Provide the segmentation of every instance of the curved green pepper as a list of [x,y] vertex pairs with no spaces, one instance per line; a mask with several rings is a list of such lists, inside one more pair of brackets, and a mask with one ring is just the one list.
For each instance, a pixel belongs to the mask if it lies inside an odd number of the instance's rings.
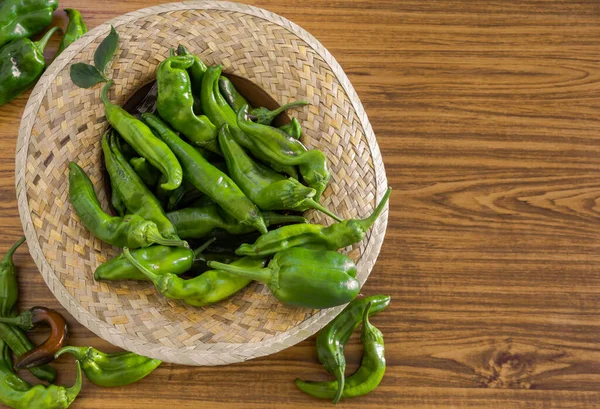
[[40,41],[34,43],[27,38],[24,38],[10,43],[0,49],[0,106],[12,100],[34,84],[39,78],[45,69],[46,65],[43,52],[50,38],[58,29],[58,27],[54,27],[46,33]]
[[138,215],[126,215],[122,217],[116,217],[110,216],[103,211],[96,195],[91,181],[86,173],[76,163],[72,162],[69,165],[69,196],[72,204],[83,225],[96,237],[109,244],[119,247],[128,247],[133,248],[146,247],[154,243],[166,245],[178,245],[182,241],[163,238],[155,223],[144,219]]
[[18,39],[31,37],[46,28],[51,24],[53,12],[58,8],[58,0],[4,0],[0,2],[0,47],[11,41]]
[[[243,225],[230,216],[221,212],[219,207],[215,204],[210,204],[201,207],[187,208],[167,213],[167,216],[177,229],[179,235],[183,238],[196,239],[206,237],[218,229],[227,231],[228,233],[237,235],[249,233],[256,230],[253,226]],[[273,225],[293,223],[305,223],[308,221],[304,217],[293,215],[282,215],[272,212],[261,212],[266,226]]]
[[[133,257],[128,249],[124,248],[124,253],[131,263],[135,265],[141,273],[147,276],[153,283],[159,292],[167,298],[181,300],[190,305],[199,307],[215,303],[230,297],[247,286],[252,280],[252,278],[248,278],[218,270],[214,270],[208,271],[195,278],[187,280],[181,278],[173,274],[158,274],[152,271]],[[240,268],[262,268],[266,263],[266,259],[246,257],[236,261],[231,264]],[[210,266],[212,262],[206,263]]]
[[129,163],[134,170],[148,188],[154,188],[157,183],[159,178],[159,174],[154,167],[153,167],[147,162],[145,158],[141,157],[136,157],[129,159]]
[[148,160],[150,164],[156,168],[167,177],[167,182],[162,184],[162,187],[167,190],[172,190],[176,188],[181,184],[183,177],[182,169],[176,157],[166,144],[154,135],[147,125],[137,119],[119,106],[112,104],[108,97],[108,91],[113,82],[109,81],[104,87],[102,91],[102,100],[104,104],[106,113],[106,117],[108,121],[133,149]]
[[5,342],[0,340],[0,403],[15,409],[67,409],[80,392],[82,384],[81,366],[77,362],[77,370],[75,383],[72,387],[66,388],[62,386],[52,385],[47,386],[40,384],[33,386],[14,373],[10,356],[10,351]]
[[277,253],[269,263],[268,268],[246,268],[215,262],[207,263],[210,267],[266,283],[274,296],[285,304],[318,309],[329,308],[347,303],[356,297],[360,289],[360,283],[355,279],[356,273],[356,267],[352,259],[340,253],[329,251],[318,251],[301,248],[293,248]]
[[218,80],[219,91],[225,100],[233,110],[236,114],[239,109],[241,109],[245,105],[250,105],[246,99],[239,93],[231,81],[226,77],[220,76]]
[[282,126],[279,127],[280,130],[286,133],[293,138],[297,140],[298,140],[302,137],[303,132],[302,128],[299,122],[296,118],[292,118],[291,122]]
[[370,304],[370,309],[368,315],[372,316],[386,308],[390,304],[391,297],[383,295],[372,296],[354,300],[348,304],[340,314],[318,333],[316,341],[316,347],[318,358],[328,372],[336,377],[338,388],[335,396],[333,402],[337,403],[341,397],[344,389],[345,379],[344,375],[346,364],[344,353],[344,349],[352,334],[362,321],[366,309]]
[[84,35],[88,31],[85,23],[81,14],[78,10],[69,8],[65,10],[69,18],[69,22],[54,59],[63,52],[66,48]]
[[252,226],[261,233],[267,233],[266,226],[259,210],[243,193],[231,178],[206,161],[192,146],[186,143],[163,122],[157,117],[151,114],[145,113],[141,116],[157,133],[163,141],[165,141],[182,163],[186,180],[193,184],[197,189],[211,198],[217,203],[230,215],[236,219],[242,224]]
[[187,70],[191,68],[195,61],[192,55],[171,56],[161,62],[157,69],[156,75],[158,87],[157,109],[161,117],[167,121],[175,130],[180,132],[188,138],[193,144],[218,153],[220,150],[216,140],[217,130],[205,115],[197,116],[194,112],[194,100],[191,85],[191,81]]
[[299,141],[291,137],[284,132],[276,128],[252,122],[246,118],[248,109],[247,105],[241,109],[237,115],[237,125],[243,132],[251,137],[256,148],[256,150],[273,162],[283,165],[293,166],[299,165],[300,173],[308,185],[316,190],[315,201],[319,200],[331,177],[330,173],[327,167],[326,157],[322,151],[315,149],[309,150]]
[[272,230],[258,238],[253,245],[243,244],[236,251],[237,255],[263,256],[276,253],[286,249],[297,247],[326,250],[337,250],[361,241],[382,212],[391,194],[391,188],[388,188],[387,192],[371,215],[365,219],[350,219],[339,223],[335,223],[328,227],[316,224],[291,225]]
[[[194,62],[188,71],[192,85],[192,92],[194,100],[194,113],[199,116],[202,112],[202,108],[200,98],[200,94],[202,79],[202,77],[207,69],[206,65],[200,60],[200,58],[188,52],[184,45],[179,45],[177,51],[177,55],[183,56],[190,55],[194,58]],[[216,133],[216,127],[215,130]]]
[[368,319],[370,314],[371,304],[369,303],[365,309],[363,315],[363,324],[361,334],[361,340],[364,350],[362,362],[358,370],[352,375],[346,379],[340,396],[338,392],[339,388],[338,381],[321,382],[305,381],[298,379],[295,382],[299,389],[312,396],[325,399],[334,399],[334,403],[338,402],[340,397],[347,398],[361,396],[373,391],[380,383],[385,373],[386,365],[383,335],[380,330],[371,324]]
[[303,212],[309,209],[316,209],[328,215],[337,221],[343,220],[312,199],[315,195],[316,191],[301,184],[297,179],[287,178],[268,168],[255,163],[233,139],[229,131],[228,125],[224,124],[219,133],[219,143],[226,161],[230,176],[245,194],[262,210],[294,210]]
[[106,354],[92,347],[86,347],[66,346],[55,354],[55,359],[65,353],[70,353],[76,358],[88,380],[99,386],[106,387],[124,386],[136,382],[145,377],[155,370],[163,361],[146,357],[130,352],[125,352],[110,354]]

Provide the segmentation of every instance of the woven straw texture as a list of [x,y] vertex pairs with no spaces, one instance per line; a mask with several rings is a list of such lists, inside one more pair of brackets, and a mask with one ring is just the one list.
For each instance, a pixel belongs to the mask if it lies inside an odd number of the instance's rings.
[[[94,51],[113,24],[121,37],[119,48],[107,72],[115,81],[111,94],[112,101],[121,104],[139,88],[153,79],[157,65],[168,55],[169,48],[182,44],[208,64],[222,64],[225,71],[246,77],[260,86],[281,104],[303,98],[311,102],[310,106],[294,112],[304,127],[303,143],[326,152],[333,178],[321,201],[343,218],[364,217],[370,214],[387,187],[385,172],[377,143],[361,103],[344,72],[327,50],[307,32],[282,17],[258,8],[227,2],[198,1],[162,5],[127,14],[94,29],[62,54],[49,68],[34,89],[23,115],[17,147],[16,182],[20,214],[31,253],[47,284],[61,303],[78,321],[109,342],[133,352],[175,363],[194,365],[222,365],[271,354],[297,343],[318,331],[340,312],[342,307],[319,311],[281,306],[264,285],[253,284],[230,300],[205,308],[196,308],[159,296],[151,284],[131,282],[112,283],[94,282],[92,273],[99,264],[118,254],[118,250],[93,237],[80,223],[68,200],[68,163],[75,160],[89,173],[105,210],[109,208],[104,182],[100,137],[107,126],[100,98],[100,85],[87,90],[78,88],[69,79],[69,66],[76,62],[92,63]],[[387,208],[364,240],[346,251],[358,263],[360,283],[364,283],[374,264],[382,243],[387,222]],[[330,225],[331,219],[309,211],[311,221]]]

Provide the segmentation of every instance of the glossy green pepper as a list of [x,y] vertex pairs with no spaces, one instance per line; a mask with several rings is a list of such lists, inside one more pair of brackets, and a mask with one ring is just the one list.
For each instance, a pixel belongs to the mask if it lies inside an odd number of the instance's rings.
[[[144,274],[152,281],[159,292],[167,298],[181,300],[190,305],[199,307],[215,303],[230,297],[247,286],[252,280],[252,278],[248,278],[218,270],[214,270],[208,271],[195,278],[187,280],[181,278],[174,274],[157,274],[131,256],[129,250],[125,248],[124,251],[125,256]],[[266,262],[266,259],[246,257],[236,261],[231,264],[240,268],[263,268]],[[210,265],[214,262],[210,261],[206,264]]]
[[155,243],[169,246],[181,244],[181,240],[165,239],[160,233],[157,226],[154,222],[145,220],[140,215],[126,215],[122,217],[114,217],[107,214],[103,211],[96,195],[91,181],[86,173],[76,163],[72,162],[69,165],[69,196],[72,204],[83,225],[96,237],[105,242],[114,246],[136,248],[149,246]]
[[182,163],[186,180],[193,184],[197,189],[211,198],[218,204],[230,215],[244,225],[252,226],[261,233],[267,233],[265,223],[259,210],[243,193],[230,177],[212,165],[190,145],[186,143],[163,122],[157,117],[151,114],[146,113],[141,116],[157,133],[163,141],[165,141]]
[[166,144],[154,135],[147,125],[137,119],[119,106],[112,104],[108,97],[108,91],[113,82],[109,81],[104,87],[102,91],[102,98],[105,108],[107,120],[134,150],[143,157],[147,159],[151,165],[158,169],[163,174],[167,177],[167,181],[161,185],[165,190],[172,190],[176,188],[181,184],[183,177],[182,169],[176,157]]
[[129,163],[134,170],[148,188],[154,188],[158,181],[160,175],[157,170],[148,163],[145,158],[141,157],[136,157],[129,159]]
[[182,134],[195,145],[219,153],[220,149],[216,140],[217,130],[205,115],[197,116],[194,112],[194,101],[190,77],[187,71],[195,64],[194,56],[189,55],[173,56],[166,59],[159,64],[156,74],[158,88],[157,109],[161,117],[167,121],[174,129]]
[[10,43],[0,49],[0,106],[12,100],[34,84],[39,78],[46,67],[43,52],[50,38],[58,29],[58,27],[54,27],[46,33],[40,41],[34,42],[27,38],[20,39]]
[[125,352],[110,354],[106,354],[92,347],[80,346],[66,346],[55,354],[55,359],[66,353],[72,354],[80,365],[87,379],[96,385],[106,387],[124,386],[138,381],[153,372],[163,361],[146,357],[130,352]]
[[58,0],[4,0],[0,2],[0,47],[11,41],[18,39],[31,37],[46,28],[51,24],[53,12],[58,8]]
[[114,186],[119,196],[122,200],[129,212],[140,216],[146,220],[156,223],[162,236],[173,240],[173,245],[187,246],[187,243],[179,239],[175,228],[166,216],[160,204],[154,195],[148,189],[141,179],[125,159],[118,148],[114,132],[108,131],[103,137],[101,143],[107,170]]
[[344,354],[344,349],[354,331],[362,321],[366,309],[370,304],[370,309],[367,315],[372,316],[386,308],[390,304],[391,297],[383,295],[372,296],[354,300],[347,305],[341,313],[337,316],[324,328],[318,333],[316,341],[316,347],[318,358],[328,372],[336,377],[338,388],[332,403],[337,403],[341,397],[344,389],[346,361]]
[[[176,227],[180,236],[185,239],[197,239],[205,237],[209,235],[218,229],[226,231],[231,234],[245,234],[256,230],[253,226],[240,224],[236,219],[221,211],[218,205],[214,204],[209,204],[201,207],[185,208],[167,213],[167,216]],[[282,215],[272,212],[261,212],[266,226],[273,225],[293,223],[305,223],[308,221],[304,217],[293,215]]]
[[293,210],[302,212],[311,209],[316,209],[328,215],[337,221],[343,220],[312,199],[315,195],[316,191],[301,184],[298,180],[286,177],[272,170],[253,161],[233,139],[229,131],[229,127],[225,123],[219,133],[219,142],[231,177],[244,193],[251,200],[262,210]]
[[200,92],[201,88],[202,78],[208,67],[200,60],[200,58],[188,52],[184,45],[179,45],[177,51],[177,55],[182,56],[191,55],[195,61],[189,69],[188,67],[188,71],[192,85],[192,92],[194,100],[194,113],[199,116],[202,112],[202,108],[200,98]]
[[21,378],[13,371],[9,348],[5,342],[0,340],[0,403],[14,409],[67,409],[80,392],[82,384],[81,366],[77,362],[77,371],[75,384],[71,387],[67,388],[55,385],[40,385],[33,386]]
[[209,67],[203,76],[201,94],[201,101],[205,113],[217,128],[221,129],[223,125],[227,124],[232,135],[238,144],[251,151],[254,156],[261,161],[270,165],[274,170],[288,175],[297,179],[299,174],[294,166],[280,165],[279,163],[272,161],[259,150],[256,147],[252,138],[245,134],[237,125],[237,118],[235,113],[221,95],[218,83],[222,69],[221,65],[220,66]]
[[299,122],[296,118],[292,118],[291,122],[282,126],[279,127],[280,130],[286,133],[293,138],[297,140],[298,140],[302,137],[303,132],[302,128]]
[[88,31],[85,23],[81,14],[78,10],[69,8],[65,10],[69,18],[69,22],[63,37],[60,43],[59,48],[54,58],[61,54],[66,48],[84,35]]
[[246,268],[215,262],[208,262],[209,267],[226,271],[226,272],[262,282],[268,286],[274,296],[283,303],[300,307],[320,309],[332,307],[350,302],[356,297],[360,289],[360,283],[355,279],[356,273],[356,267],[352,259],[340,253],[329,251],[318,251],[301,248],[293,248],[277,253],[269,263],[268,268]]
[[[348,398],[360,396],[364,395],[374,390],[380,383],[385,373],[386,367],[384,344],[383,336],[380,330],[371,324],[368,319],[370,312],[371,304],[368,304],[363,313],[363,324],[361,334],[361,341],[363,345],[363,358],[359,369],[352,375],[346,379],[341,397]],[[325,399],[334,399],[334,404],[339,400],[338,393],[339,386],[337,381],[322,382],[304,381],[296,379],[296,384],[299,389],[312,396]]]
[[329,181],[331,176],[327,166],[327,161],[323,152],[316,149],[309,150],[300,142],[279,129],[253,122],[247,119],[248,106],[241,108],[237,115],[237,125],[243,132],[251,137],[257,151],[266,157],[271,161],[283,165],[294,166],[299,165],[300,173],[308,185],[316,190],[315,201],[319,200]]
[[250,105],[246,99],[239,93],[231,81],[226,77],[220,76],[218,80],[219,91],[222,96],[233,110],[236,114],[239,109],[241,109],[245,105]]
[[284,226],[260,236],[253,245],[243,244],[235,251],[238,255],[261,256],[273,254],[289,248],[301,247],[313,249],[328,250],[337,250],[361,241],[383,211],[391,193],[390,187],[372,214],[366,219],[350,219],[339,223],[335,223],[328,227],[316,224],[308,224]]
[[[18,300],[18,286],[15,266],[13,262],[13,255],[20,245],[26,240],[24,236],[12,246],[0,262],[0,317],[11,317],[15,316],[15,307]],[[17,357],[21,357],[35,347],[21,329],[11,325],[0,324],[0,339],[3,339],[13,351]],[[29,369],[33,374],[40,379],[52,382],[56,375],[54,369],[48,365],[44,365]]]

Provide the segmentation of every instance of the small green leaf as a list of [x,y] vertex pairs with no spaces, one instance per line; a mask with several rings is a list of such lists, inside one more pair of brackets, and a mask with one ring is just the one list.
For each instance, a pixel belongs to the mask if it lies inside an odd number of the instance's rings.
[[78,63],[70,65],[70,75],[73,82],[78,86],[82,88],[90,88],[96,84],[101,82],[105,82],[108,80],[98,70],[97,68],[89,64],[83,63]]
[[119,35],[115,30],[113,26],[111,26],[111,30],[109,34],[101,43],[96,50],[94,57],[94,62],[95,66],[102,75],[105,75],[105,71],[106,67],[112,58],[116,50],[118,43],[119,39]]

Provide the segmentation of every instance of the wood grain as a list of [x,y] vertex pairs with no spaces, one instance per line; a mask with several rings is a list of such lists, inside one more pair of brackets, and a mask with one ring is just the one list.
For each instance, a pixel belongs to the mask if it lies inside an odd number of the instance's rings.
[[[368,396],[339,404],[340,408],[597,408],[600,404],[600,274],[597,265],[600,260],[600,97],[600,3],[593,1],[450,1],[423,2],[418,0],[280,2],[268,0],[250,3],[285,16],[309,31],[327,47],[345,69],[364,104],[379,141],[393,194],[388,232],[379,260],[362,292],[391,294],[394,300],[388,310],[373,319],[386,336],[388,370],[380,388]],[[197,368],[163,365],[150,377],[126,388],[102,389],[88,383],[72,408],[161,408],[174,403],[181,408],[307,408],[328,406],[295,390],[293,378],[327,379],[316,359],[313,338],[276,355],[226,367]],[[0,109],[0,222],[3,227],[0,250],[4,252],[21,233],[14,191],[14,150],[19,121],[27,95]],[[159,3],[151,1],[64,1],[60,6],[80,8],[90,28],[123,13]],[[61,310],[23,249],[15,258],[21,270],[22,308],[41,303]],[[73,343],[115,350],[70,318]],[[61,382],[70,383],[74,377],[73,363],[66,359],[56,363]],[[356,336],[348,347],[349,372],[357,367],[362,352]],[[47,51],[50,58],[59,42],[55,37]],[[62,13],[55,23],[65,25]]]

